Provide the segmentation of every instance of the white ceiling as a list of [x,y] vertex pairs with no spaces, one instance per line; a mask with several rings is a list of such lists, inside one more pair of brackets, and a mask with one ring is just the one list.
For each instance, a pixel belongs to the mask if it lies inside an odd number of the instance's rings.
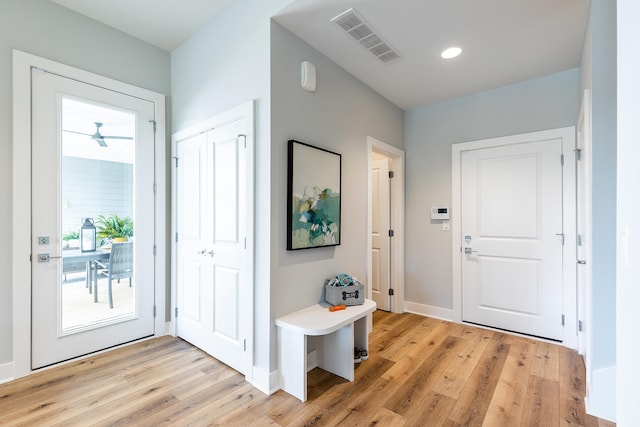
[[[579,66],[589,9],[589,0],[296,0],[274,18],[278,22],[401,108],[408,109],[573,68]],[[180,45],[194,31],[232,0],[82,0],[51,0],[144,40],[168,51]],[[381,62],[329,20],[350,7],[354,7],[371,27],[400,54],[401,58],[387,64]],[[440,58],[441,51],[453,45],[461,47],[464,53],[456,59],[444,60]],[[319,69],[318,84],[322,85],[322,75]]]
[[176,48],[189,37],[192,33],[233,0],[50,0],[56,3],[108,25],[169,52]]

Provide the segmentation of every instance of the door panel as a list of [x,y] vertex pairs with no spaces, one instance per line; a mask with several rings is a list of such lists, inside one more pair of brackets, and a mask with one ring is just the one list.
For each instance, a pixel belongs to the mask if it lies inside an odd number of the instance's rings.
[[[154,334],[154,261],[153,256],[154,222],[139,218],[153,218],[154,148],[153,124],[154,103],[38,70],[32,72],[33,95],[32,134],[32,368],[35,369]],[[113,309],[107,303],[109,248],[83,252],[69,240],[62,241],[63,236],[80,231],[81,218],[95,218],[113,214],[131,218],[135,233],[134,252],[130,275],[119,283],[113,280]],[[104,140],[93,135],[103,125]],[[49,260],[40,257],[49,253]],[[108,134],[109,128],[119,130]]]
[[562,148],[560,139],[537,142],[529,142],[494,148],[462,152],[462,234],[460,244],[462,248],[463,320],[471,322],[554,339],[562,339],[562,244],[562,173],[561,156]]
[[209,131],[177,142],[176,147],[179,164],[177,171],[177,219],[179,240],[178,245],[178,301],[177,334],[242,373],[247,373],[251,365],[251,354],[245,350],[251,316],[248,310],[253,310],[248,255],[245,239],[247,232],[247,157],[244,136],[247,124],[245,119],[240,119]]
[[390,220],[390,202],[389,159],[374,160],[371,174],[372,180],[372,279],[372,297],[379,309],[390,311],[390,298],[389,294],[390,284],[390,244],[389,240]]

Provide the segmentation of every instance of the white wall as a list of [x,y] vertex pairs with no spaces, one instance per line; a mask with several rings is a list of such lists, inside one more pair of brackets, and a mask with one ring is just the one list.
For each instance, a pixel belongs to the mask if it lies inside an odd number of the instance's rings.
[[640,154],[637,123],[640,116],[640,57],[638,53],[638,40],[640,40],[640,3],[636,0],[617,0],[618,28],[617,50],[618,58],[618,164],[618,238],[620,251],[618,259],[617,312],[617,410],[616,417],[617,425],[622,427],[636,425],[638,421],[638,394],[637,387],[640,382],[640,366],[637,361],[640,350],[640,334],[638,330],[640,319],[638,308],[640,301],[640,264],[636,260],[640,259],[640,227],[637,222],[640,217],[640,201],[637,187],[640,180],[640,169],[637,165]]
[[429,207],[442,205],[451,207],[451,144],[456,143],[575,125],[577,121],[579,106],[578,84],[579,76],[577,68],[564,72],[479,93],[408,111],[405,118],[406,128],[406,249],[405,298],[407,302],[442,309],[452,309],[451,235],[450,231],[442,231],[441,223],[432,223],[429,218]]
[[[271,166],[271,305],[274,318],[322,301],[324,279],[344,271],[364,280],[366,275],[367,237],[366,233],[367,203],[367,135],[399,148],[404,149],[404,115],[402,110],[375,92],[290,32],[274,22],[271,27]],[[340,246],[292,251],[286,251],[287,189],[287,143],[290,138],[342,154],[342,233]],[[303,60],[311,61],[317,69],[317,91],[313,93],[305,92],[300,86],[300,65]],[[276,370],[275,327],[271,319],[271,370]]]
[[[0,224],[12,224],[12,120],[12,50],[17,49],[164,94],[170,94],[170,59],[169,54],[107,26],[61,7],[47,0],[2,0],[0,7]],[[6,234],[0,242],[0,269],[5,275],[5,280],[0,281],[0,365],[11,362],[13,357],[12,332],[13,327],[12,282],[10,275],[12,263],[12,250],[11,233]]]

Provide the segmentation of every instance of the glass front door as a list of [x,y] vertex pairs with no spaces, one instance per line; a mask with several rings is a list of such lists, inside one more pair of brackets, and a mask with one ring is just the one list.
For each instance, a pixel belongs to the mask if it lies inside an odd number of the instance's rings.
[[32,73],[32,254],[32,369],[38,368],[154,334],[154,258],[153,254],[154,234],[154,136],[153,132],[154,106],[152,102],[35,69]]

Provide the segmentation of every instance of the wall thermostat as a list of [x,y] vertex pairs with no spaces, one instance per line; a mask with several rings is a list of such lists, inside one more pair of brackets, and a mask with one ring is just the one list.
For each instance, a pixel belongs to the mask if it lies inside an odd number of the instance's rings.
[[431,211],[431,219],[434,220],[448,220],[449,218],[449,207],[432,207],[430,213]]

